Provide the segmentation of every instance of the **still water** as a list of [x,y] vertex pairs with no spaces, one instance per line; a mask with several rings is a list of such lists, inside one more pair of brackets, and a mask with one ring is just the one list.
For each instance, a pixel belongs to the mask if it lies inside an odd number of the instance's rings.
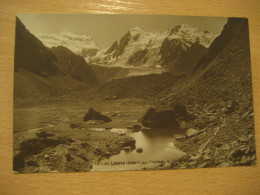
[[138,121],[141,117],[151,105],[143,100],[128,100],[106,101],[81,101],[53,102],[47,102],[45,103],[26,106],[14,107],[14,147],[18,148],[18,144],[23,139],[28,138],[30,133],[34,133],[39,130],[50,127],[54,128],[66,123],[68,125],[77,118],[81,120],[84,115],[90,107],[94,108],[103,113],[109,115],[116,115],[111,123],[97,125],[92,128],[92,130],[101,131],[108,127],[113,128],[110,130],[119,133],[125,133],[136,140],[136,148],[142,148],[143,152],[139,153],[135,150],[131,151],[122,150],[119,154],[111,156],[110,158],[101,160],[99,164],[93,164],[93,171],[133,170],[138,170],[155,166],[162,164],[161,161],[167,161],[176,159],[183,155],[184,153],[175,147],[172,142],[174,136],[181,134],[180,130],[174,129],[157,129],[137,132],[133,132],[127,129],[127,127],[138,123]]
[[169,162],[186,154],[175,147],[172,141],[175,135],[179,135],[182,133],[178,130],[166,129],[153,129],[152,131],[138,132],[131,132],[126,129],[116,129],[115,131],[125,132],[127,134],[132,137],[136,140],[136,148],[142,148],[143,151],[140,153],[135,150],[129,151],[122,150],[119,154],[111,156],[109,159],[105,159],[101,160],[99,164],[93,164],[93,171],[102,171],[125,170],[140,170],[146,168],[153,168],[160,165],[164,162]]

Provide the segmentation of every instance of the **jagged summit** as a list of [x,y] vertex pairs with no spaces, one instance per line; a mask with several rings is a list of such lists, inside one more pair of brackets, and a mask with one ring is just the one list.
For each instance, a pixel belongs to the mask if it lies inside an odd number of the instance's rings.
[[[161,67],[164,69],[176,70],[181,69],[174,66],[181,63],[177,62],[181,60],[182,56],[188,56],[183,54],[189,51],[187,50],[195,44],[202,45],[195,48],[200,48],[203,52],[196,52],[196,54],[200,56],[194,56],[193,59],[197,59],[201,57],[200,55],[204,54],[204,49],[203,48],[207,49],[210,45],[217,35],[207,31],[202,31],[195,27],[190,25],[185,24],[181,24],[174,27],[163,33],[153,32],[146,32],[139,27],[134,27],[129,30],[120,40],[114,42],[110,48],[101,51],[91,58],[90,57],[90,62],[94,64],[103,65],[127,67],[131,67],[156,68]],[[187,73],[191,71],[188,69]]]
[[196,42],[200,43],[202,45],[207,48],[209,47],[212,42],[217,36],[216,34],[211,33],[208,31],[202,31],[200,30],[196,27],[189,25],[185,24],[181,24],[172,28],[168,37],[166,38],[171,39],[176,39],[183,40],[183,43],[189,44],[189,46],[190,46]]
[[131,28],[129,31],[132,37],[136,37],[134,36],[140,34],[144,32],[140,27],[134,26],[136,27]]
[[136,26],[136,27],[131,28],[129,31],[131,39],[131,40],[136,41],[140,40],[141,41],[144,39],[148,39],[146,38],[152,35],[151,33],[148,33],[143,30],[139,27]]

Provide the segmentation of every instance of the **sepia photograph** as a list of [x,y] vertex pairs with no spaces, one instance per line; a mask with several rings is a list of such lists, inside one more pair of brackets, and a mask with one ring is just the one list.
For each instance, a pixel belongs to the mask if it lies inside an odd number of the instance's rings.
[[14,69],[14,86],[13,145],[13,173],[70,172],[163,170],[176,169],[243,166],[256,166],[256,159],[253,100],[248,18],[159,15],[81,14],[17,14],[16,19]]

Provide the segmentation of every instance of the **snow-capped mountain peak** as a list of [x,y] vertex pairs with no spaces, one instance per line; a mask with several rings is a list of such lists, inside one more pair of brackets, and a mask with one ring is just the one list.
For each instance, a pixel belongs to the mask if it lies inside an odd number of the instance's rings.
[[62,46],[66,47],[75,53],[79,55],[82,55],[86,57],[90,54],[86,54],[88,53],[95,53],[100,49],[94,40],[90,36],[83,34],[85,35],[77,35],[73,33],[65,31],[64,31],[59,34],[37,34],[36,36],[42,41],[45,46],[49,47],[53,47]]
[[130,36],[132,41],[137,41],[143,39],[147,36],[149,36],[149,33],[147,33],[140,28],[138,27],[133,27],[133,28],[129,30]]
[[171,29],[170,32],[169,36],[166,38],[170,40],[174,39],[178,39],[182,41],[190,46],[196,42],[200,43],[202,45],[207,48],[208,48],[217,35],[214,34],[207,31],[202,31],[195,27],[190,25],[184,24],[180,24]]
[[217,35],[214,34],[207,31],[202,31],[193,26],[185,24],[180,24],[163,33],[153,32],[146,32],[138,27],[131,28],[121,39],[115,42],[110,48],[99,52],[89,60],[92,64],[127,67],[140,67],[145,68],[168,69],[172,70],[175,65],[181,66],[183,56],[187,53],[194,52],[193,60],[195,64],[198,58],[205,53],[205,52]]

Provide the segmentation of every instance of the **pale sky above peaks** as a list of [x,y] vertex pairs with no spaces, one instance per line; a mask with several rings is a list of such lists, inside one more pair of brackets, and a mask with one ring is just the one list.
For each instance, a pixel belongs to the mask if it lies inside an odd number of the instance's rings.
[[132,28],[137,26],[147,32],[164,32],[173,27],[180,24],[188,24],[196,27],[203,31],[207,30],[213,33],[220,34],[227,21],[227,18],[221,17],[180,16],[166,15],[134,15],[100,14],[51,14],[19,14],[18,17],[23,23],[29,31],[35,35],[40,34],[60,34],[61,32],[66,31],[79,35],[85,34],[91,36],[98,45],[102,48],[108,48],[115,41],[119,39],[128,31]]

